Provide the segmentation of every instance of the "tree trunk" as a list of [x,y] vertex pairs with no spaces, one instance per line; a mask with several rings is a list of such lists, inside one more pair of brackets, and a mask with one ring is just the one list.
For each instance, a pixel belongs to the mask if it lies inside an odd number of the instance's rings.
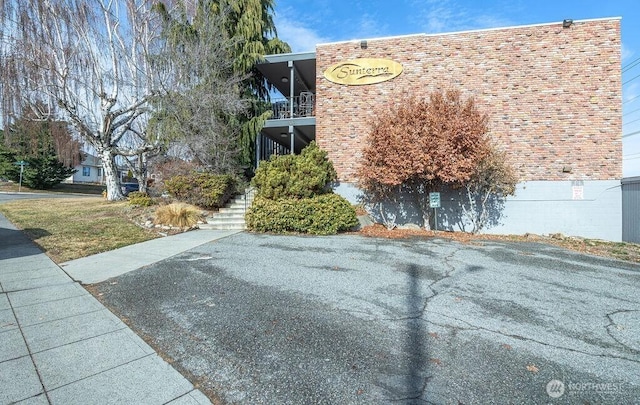
[[137,163],[132,163],[126,155],[124,160],[126,165],[133,175],[134,178],[138,181],[139,191],[144,193],[148,192],[147,188],[148,180],[147,164],[148,156],[149,152],[144,151],[140,152],[136,155]]
[[431,218],[430,212],[431,208],[428,207],[428,205],[423,203],[420,207],[422,214],[423,225],[425,230],[431,230],[430,218]]
[[135,174],[138,180],[139,186],[139,191],[146,193],[148,192],[147,187],[148,182],[147,161],[147,152],[143,152],[138,155],[138,173]]
[[425,230],[431,230],[430,217],[431,219],[431,210],[429,202],[429,191],[432,189],[424,184],[412,184],[410,188],[411,192],[415,195],[417,206],[422,216],[423,224]]
[[125,196],[123,195],[115,161],[115,156],[108,148],[97,152],[102,162],[105,181],[107,188],[107,200],[114,201],[124,200]]
[[149,158],[149,152],[143,152],[138,155],[138,173],[136,173],[136,177],[138,180],[138,186],[140,191],[144,193],[148,193],[150,191],[146,188],[149,184],[149,171],[147,170],[147,166]]

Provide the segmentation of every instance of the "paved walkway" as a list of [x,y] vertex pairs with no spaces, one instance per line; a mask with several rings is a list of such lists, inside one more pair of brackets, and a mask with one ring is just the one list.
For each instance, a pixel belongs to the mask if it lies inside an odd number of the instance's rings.
[[240,232],[236,230],[198,230],[167,237],[154,239],[149,241],[78,259],[60,264],[66,273],[75,280],[83,284],[91,284],[101,282],[128,272],[160,261],[208,242]]
[[[21,232],[0,214],[0,404],[19,402],[23,404],[86,404],[131,403],[158,404],[209,404],[210,400],[167,363],[147,344],[51,260]],[[67,263],[67,268],[75,279],[86,283],[104,279],[156,261],[228,233],[212,234],[216,231],[197,231],[188,236],[169,237],[146,243],[144,253],[135,252],[135,258],[129,256],[130,249],[123,249],[95,257]],[[91,277],[91,272],[99,273],[100,277]]]

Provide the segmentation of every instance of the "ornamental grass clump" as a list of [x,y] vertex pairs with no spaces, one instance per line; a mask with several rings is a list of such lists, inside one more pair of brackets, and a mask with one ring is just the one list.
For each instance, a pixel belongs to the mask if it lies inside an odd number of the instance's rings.
[[200,209],[192,205],[181,203],[174,203],[162,206],[157,209],[154,216],[154,224],[185,228],[190,228],[195,226],[202,217]]

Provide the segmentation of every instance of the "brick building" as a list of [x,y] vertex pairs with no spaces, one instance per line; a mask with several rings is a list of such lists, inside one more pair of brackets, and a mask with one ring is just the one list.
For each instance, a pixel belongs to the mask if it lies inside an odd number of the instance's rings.
[[[274,100],[274,115],[264,128],[258,142],[259,159],[274,153],[297,152],[313,139],[327,152],[338,173],[340,183],[336,190],[354,202],[358,195],[356,172],[371,122],[377,112],[408,94],[426,96],[435,89],[452,88],[460,90],[463,97],[474,96],[481,109],[490,116],[490,134],[506,151],[520,178],[516,195],[507,199],[499,219],[486,231],[490,233],[559,233],[614,240],[621,240],[622,108],[620,38],[620,18],[575,21],[430,35],[424,34],[341,42],[317,45],[316,52],[268,56],[259,68],[284,96],[283,100]],[[399,64],[401,71],[366,84],[346,82],[344,76],[364,76],[383,67],[368,65],[376,61]],[[454,209],[459,202],[454,194],[445,194],[442,208]],[[443,217],[441,223],[447,229],[457,229],[453,217]],[[415,222],[411,209],[405,208],[400,222]],[[330,76],[331,69],[344,71],[343,78]]]

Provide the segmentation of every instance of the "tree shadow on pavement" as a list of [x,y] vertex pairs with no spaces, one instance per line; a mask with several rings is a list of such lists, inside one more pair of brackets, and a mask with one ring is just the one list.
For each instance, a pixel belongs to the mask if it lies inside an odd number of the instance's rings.
[[425,308],[425,298],[421,292],[420,283],[420,270],[418,266],[414,264],[409,264],[407,274],[407,311],[408,315],[406,323],[407,331],[405,341],[405,352],[407,357],[406,388],[406,396],[403,400],[412,400],[419,401],[422,399],[429,377],[425,375],[428,365],[427,341],[426,336],[425,323],[422,318]]
[[43,253],[42,249],[31,240],[25,233],[26,231],[31,235],[35,235],[41,237],[50,235],[49,232],[43,229],[35,228],[28,229],[24,231],[17,230],[0,227],[0,260],[10,259],[24,257]]

